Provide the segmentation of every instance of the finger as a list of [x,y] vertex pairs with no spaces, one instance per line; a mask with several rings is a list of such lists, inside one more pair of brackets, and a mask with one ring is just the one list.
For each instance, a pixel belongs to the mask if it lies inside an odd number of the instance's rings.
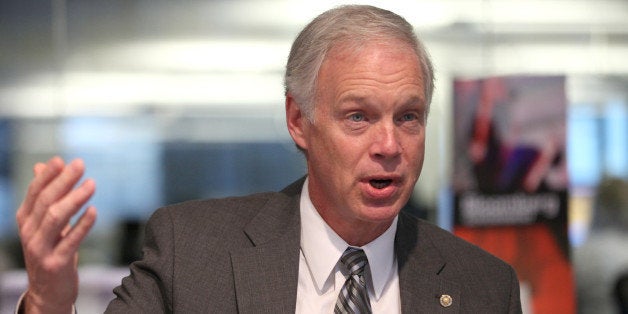
[[[34,181],[36,177],[43,175],[44,172],[48,166],[46,164],[39,162],[33,166]],[[33,207],[28,203],[23,207],[30,210]]]
[[46,164],[42,163],[36,163],[33,167],[33,172],[35,176],[37,176],[41,174],[45,171],[46,167],[47,167]]
[[43,189],[39,194],[35,202],[29,219],[33,225],[34,228],[38,229],[44,216],[46,215],[50,207],[69,193],[80,179],[84,172],[84,165],[81,159],[74,159],[71,163],[64,167],[62,172]]
[[69,232],[60,242],[56,248],[55,253],[64,257],[70,257],[75,255],[81,243],[85,238],[93,226],[95,222],[97,214],[96,208],[90,205]]
[[44,167],[36,165],[33,170],[36,174],[35,176],[29,185],[26,195],[16,214],[18,222],[18,226],[22,227],[26,219],[32,212],[35,203],[42,190],[56,177],[57,177],[64,167],[64,163],[62,159],[58,157],[52,157],[44,166]]
[[66,224],[66,225],[61,232],[61,237],[65,237],[68,234],[72,227],[71,224],[67,223],[69,224]]
[[87,202],[93,195],[95,191],[95,184],[93,180],[88,179],[75,189],[71,191],[60,200],[49,208],[37,232],[41,234],[41,240],[50,245],[55,245],[60,238],[64,235],[63,229],[67,227],[72,216],[74,216]]

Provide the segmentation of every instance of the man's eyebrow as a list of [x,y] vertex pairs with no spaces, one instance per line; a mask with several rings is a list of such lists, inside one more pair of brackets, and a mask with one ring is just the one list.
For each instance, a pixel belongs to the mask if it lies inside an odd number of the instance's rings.
[[340,103],[354,102],[355,103],[365,104],[368,103],[367,98],[366,96],[352,93],[345,95],[340,98]]
[[412,96],[405,100],[406,101],[402,102],[402,106],[404,107],[408,107],[416,105],[420,105],[423,109],[424,108],[426,107],[424,98],[420,96]]
[[[342,108],[349,109],[347,108],[358,109],[353,106],[365,109],[377,107],[377,102],[369,99],[369,97],[360,93],[355,93],[351,92],[339,98],[339,104],[341,104]],[[423,112],[427,111],[427,105],[422,95],[412,94],[407,97],[396,102],[397,110],[418,110]]]
[[[341,97],[340,99],[340,103],[351,102],[366,104],[370,103],[367,96],[362,95],[358,94],[348,94]],[[418,95],[412,95],[400,103],[404,106],[407,106],[417,104],[424,106],[425,103],[424,98]]]

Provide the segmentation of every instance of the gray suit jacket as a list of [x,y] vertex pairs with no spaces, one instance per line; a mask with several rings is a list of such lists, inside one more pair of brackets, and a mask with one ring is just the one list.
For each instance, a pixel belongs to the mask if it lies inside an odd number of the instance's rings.
[[[130,266],[131,273],[114,292],[117,297],[108,306],[106,313],[295,313],[300,246],[300,229],[299,198],[303,180],[299,180],[280,192],[259,194],[243,197],[188,202],[159,209],[153,215],[147,224],[143,258]],[[402,311],[406,313],[520,313],[519,288],[515,272],[509,265],[472,245],[431,224],[402,213],[399,218],[395,246],[398,261]],[[440,305],[439,297],[444,294],[451,296],[453,303],[447,307]]]

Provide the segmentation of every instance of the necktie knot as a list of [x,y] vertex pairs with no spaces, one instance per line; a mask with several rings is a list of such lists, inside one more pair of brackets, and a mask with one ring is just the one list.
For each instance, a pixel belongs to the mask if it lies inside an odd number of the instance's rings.
[[366,266],[368,262],[367,258],[363,250],[355,248],[349,247],[343,254],[340,260],[343,265],[347,268],[352,276],[358,275],[362,275]]

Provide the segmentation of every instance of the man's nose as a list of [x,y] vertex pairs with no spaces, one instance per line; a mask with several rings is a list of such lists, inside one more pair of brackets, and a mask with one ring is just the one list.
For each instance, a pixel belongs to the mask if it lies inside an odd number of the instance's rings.
[[373,129],[373,141],[371,145],[371,155],[380,158],[384,158],[384,159],[397,157],[403,150],[399,136],[399,132],[394,123],[382,123]]

